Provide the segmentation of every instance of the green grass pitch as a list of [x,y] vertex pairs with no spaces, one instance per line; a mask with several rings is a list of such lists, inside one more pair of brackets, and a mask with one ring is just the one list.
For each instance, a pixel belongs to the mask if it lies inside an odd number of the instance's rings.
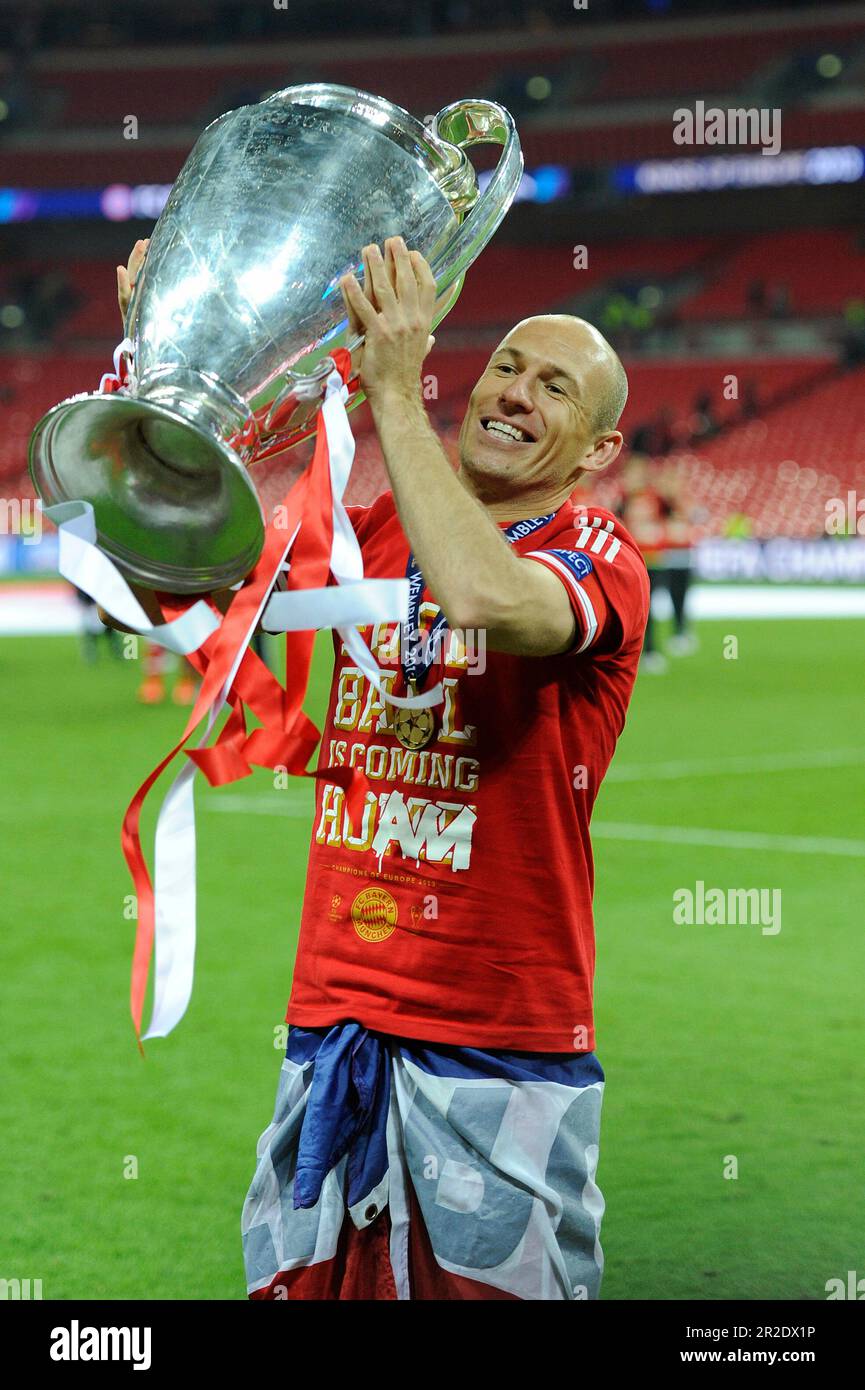
[[[865,1272],[865,1093],[862,1060],[865,785],[861,627],[853,621],[702,623],[698,655],[671,662],[667,676],[640,676],[625,734],[595,811],[598,1053],[606,1072],[599,1180],[607,1205],[603,1231],[606,1299],[823,1299],[827,1279]],[[131,793],[183,730],[184,711],[135,703],[138,664],[106,656],[88,669],[73,638],[0,640],[3,697],[2,836],[2,989],[0,1278],[42,1279],[44,1298],[244,1299],[239,1220],[259,1134],[270,1119],[281,1053],[273,1046],[287,996],[305,872],[312,785],[274,791],[267,772],[220,790],[199,786],[199,942],[195,993],[187,1016],[171,1038],[149,1043],[143,1061],[135,1046],[126,1002],[134,925],[123,916],[131,888],[119,847],[120,818]],[[708,886],[782,889],[782,929],[774,936],[750,926],[675,925],[671,895],[699,880]],[[329,640],[319,644],[307,708],[321,721],[329,675]],[[739,637],[736,661],[722,655],[729,634]],[[736,1180],[723,1177],[729,1155],[739,1163]],[[123,1177],[130,1155],[137,1159],[138,1177]],[[725,843],[724,832],[744,834],[743,844]]]

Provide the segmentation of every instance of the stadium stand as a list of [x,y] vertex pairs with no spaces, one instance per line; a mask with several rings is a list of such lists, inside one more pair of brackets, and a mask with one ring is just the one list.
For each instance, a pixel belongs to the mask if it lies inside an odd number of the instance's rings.
[[[706,17],[565,27],[553,5],[505,7],[493,29],[469,2],[463,32],[439,33],[434,5],[415,30],[387,42],[329,36],[289,45],[267,16],[268,36],[236,32],[222,15],[207,47],[193,46],[180,18],[159,11],[165,43],[117,50],[134,16],[104,16],[100,40],[76,49],[72,3],[49,34],[36,28],[18,55],[0,58],[0,109],[7,108],[0,144],[0,184],[26,188],[102,187],[115,181],[170,185],[202,126],[222,111],[294,82],[338,81],[377,91],[423,115],[470,91],[503,100],[517,115],[528,166],[554,162],[606,172],[619,161],[675,156],[670,133],[672,109],[692,100],[783,105],[784,149],[864,142],[865,21],[847,5],[749,14],[746,29],[735,4]],[[742,513],[755,534],[815,534],[822,526],[820,495],[854,483],[865,469],[865,439],[855,406],[865,353],[865,240],[852,218],[820,226],[772,230],[768,192],[756,228],[681,234],[616,235],[613,204],[610,236],[592,237],[587,265],[575,270],[572,245],[545,235],[511,244],[508,223],[468,276],[459,303],[438,332],[433,413],[452,453],[465,400],[497,335],[523,316],[543,310],[584,314],[607,332],[626,360],[632,391],[622,426],[629,447],[656,453],[683,476],[700,509],[703,534],[720,534]],[[95,389],[119,335],[113,288],[114,265],[149,224],[117,227],[115,262],[91,246],[81,225],[58,254],[18,247],[0,265],[0,473],[4,490],[28,495],[26,438],[43,411],[71,392]],[[367,411],[352,416],[359,441],[354,500],[367,500],[381,483],[380,462]],[[127,141],[118,132],[118,112],[136,113],[139,138]],[[263,467],[268,478],[294,466],[301,452]],[[399,2],[381,8],[382,25],[395,25]],[[574,202],[574,243],[579,241],[579,204]],[[829,53],[834,81],[820,64]]]

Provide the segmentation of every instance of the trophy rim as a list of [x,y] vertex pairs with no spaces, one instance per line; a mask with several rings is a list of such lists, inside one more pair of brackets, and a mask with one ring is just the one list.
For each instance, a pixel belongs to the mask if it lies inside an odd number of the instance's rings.
[[93,505],[97,547],[108,555],[126,576],[146,587],[182,594],[207,593],[246,578],[259,559],[264,544],[265,522],[263,507],[252,479],[236,453],[227,443],[210,434],[204,436],[218,458],[220,471],[230,477],[236,502],[244,504],[246,533],[232,556],[218,563],[175,566],[168,560],[150,559],[99,528],[97,502],[79,489],[71,489],[54,452],[52,436],[59,420],[76,410],[98,404],[115,413],[153,417],[198,433],[195,424],[161,404],[118,392],[82,392],[60,401],[41,417],[31,435],[28,453],[28,469],[35,489],[41,500],[49,505],[75,501],[86,501]]
[[363,107],[371,108],[387,118],[389,123],[387,128],[380,127],[384,133],[392,137],[395,131],[405,138],[397,142],[410,154],[423,155],[432,172],[443,176],[452,171],[453,162],[444,143],[431,129],[404,107],[388,99],[362,89],[334,83],[321,82],[296,84],[280,89],[254,105],[265,106],[288,97],[292,105],[302,105],[334,111],[363,118]]

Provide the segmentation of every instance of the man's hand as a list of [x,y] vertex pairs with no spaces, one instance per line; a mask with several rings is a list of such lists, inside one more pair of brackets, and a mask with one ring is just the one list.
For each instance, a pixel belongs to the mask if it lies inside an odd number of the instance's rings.
[[[152,623],[160,624],[164,621],[155,592],[127,580],[129,587]],[[100,606],[97,604],[97,614],[104,626],[123,632],[132,632],[133,629],[128,628],[116,620]]]
[[385,255],[373,244],[364,247],[362,252],[365,274],[365,291],[354,275],[342,276],[340,285],[352,332],[365,335],[360,372],[362,386],[372,406],[386,397],[420,398],[420,368],[434,341],[430,333],[436,298],[436,284],[429,264],[418,251],[408,251],[401,236],[385,241]]
[[122,266],[117,266],[117,285],[118,301],[122,322],[125,326],[126,316],[132,292],[145,258],[149,244],[149,238],[135,243],[126,268]]
[[[151,622],[158,625],[165,621],[155,592],[127,579],[128,585]],[[202,599],[210,598],[221,614],[226,615],[236,592],[230,589],[212,591],[210,594],[199,594],[194,597]],[[133,632],[134,630],[124,626],[107,613],[101,606],[97,605],[97,613],[104,626],[123,632]],[[259,626],[258,631],[264,630]]]

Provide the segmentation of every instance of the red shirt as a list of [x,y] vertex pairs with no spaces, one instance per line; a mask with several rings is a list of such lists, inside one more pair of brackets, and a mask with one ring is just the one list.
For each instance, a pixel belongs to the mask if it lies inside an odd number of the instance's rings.
[[[403,748],[391,730],[392,711],[353,663],[337,637],[334,677],[318,766],[359,766],[367,780],[362,824],[351,824],[342,789],[326,779],[319,780],[300,936],[287,1022],[315,1028],[353,1019],[372,1030],[438,1043],[514,1050],[567,1052],[593,1050],[593,865],[589,825],[594,800],[621,731],[634,682],[648,613],[648,577],[638,547],[612,513],[569,499],[547,523],[514,541],[515,552],[546,565],[565,585],[578,625],[572,652],[541,658],[486,651],[484,672],[477,652],[446,639],[427,683],[445,682],[435,739],[418,753]],[[389,492],[368,509],[351,509],[368,577],[404,577],[410,549]],[[404,691],[392,624],[363,632],[396,694]],[[420,621],[427,627],[440,610],[425,589]]]

